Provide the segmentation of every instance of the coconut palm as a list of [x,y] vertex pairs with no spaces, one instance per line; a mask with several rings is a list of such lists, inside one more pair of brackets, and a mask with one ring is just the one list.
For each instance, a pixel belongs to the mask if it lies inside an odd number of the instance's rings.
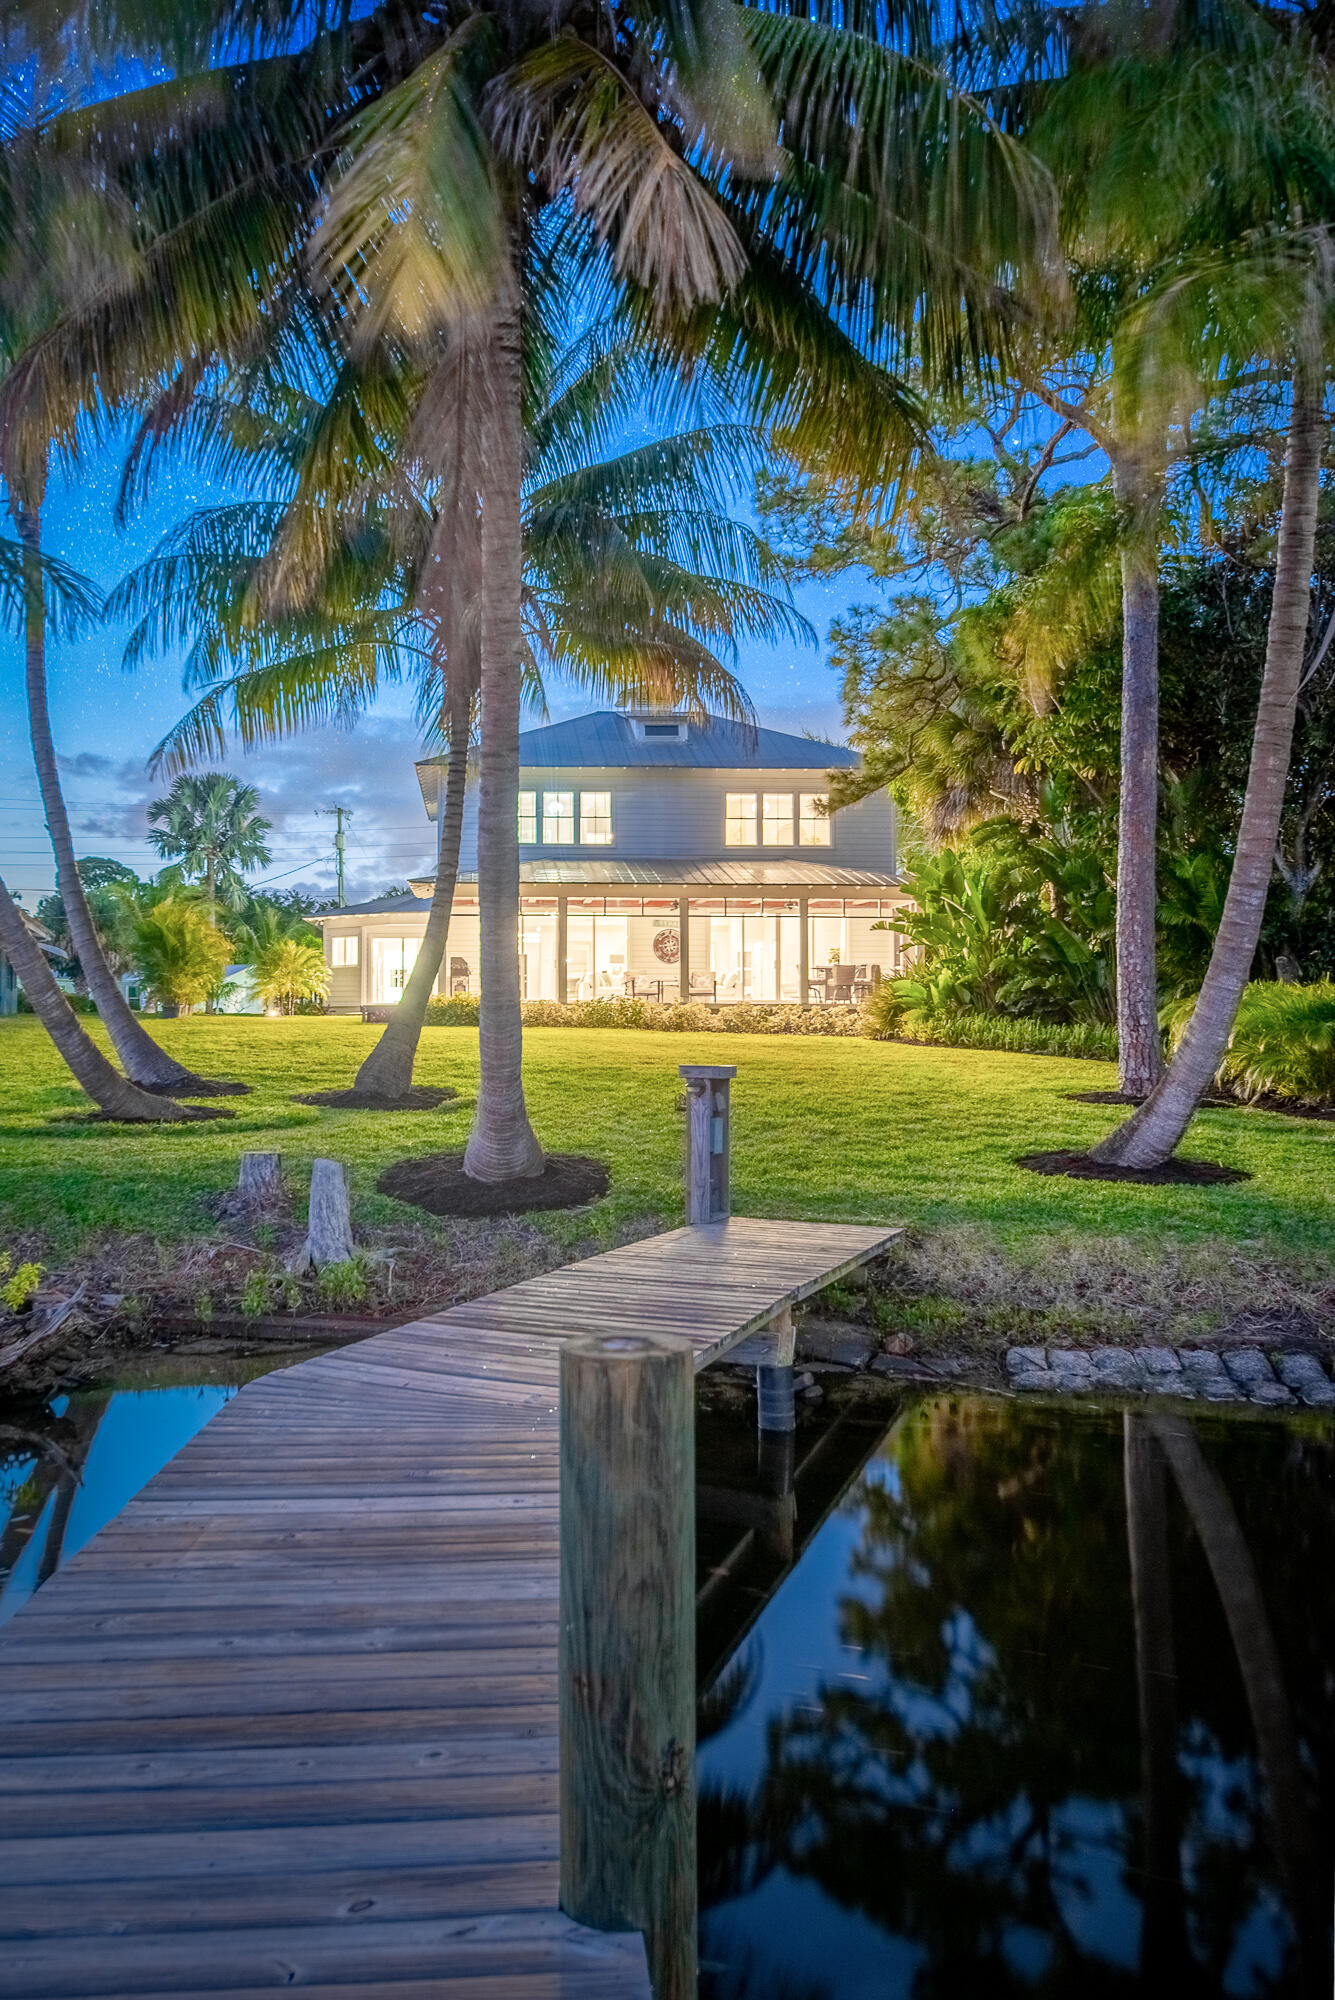
[[[79,876],[59,776],[48,705],[47,656],[51,583],[59,573],[42,554],[42,514],[51,456],[51,427],[40,422],[2,438],[0,464],[23,555],[25,686],[32,752],[70,937],[89,990],[129,1076],[145,1090],[207,1092],[211,1086],[165,1053],[133,1014],[108,963]],[[60,314],[104,283],[118,251],[114,211],[69,160],[55,165],[46,155],[41,118],[5,129],[0,147],[0,215],[0,361],[13,379],[21,373]],[[96,606],[92,585],[63,572],[66,601],[76,590],[85,622]],[[66,393],[60,414],[70,429],[77,420],[78,397]]]
[[[330,518],[331,494],[303,484],[287,512],[233,508],[203,511],[169,534],[151,558],[112,595],[112,607],[137,618],[126,656],[137,660],[152,644],[193,637],[187,672],[202,696],[159,750],[169,766],[219,746],[229,720],[247,744],[330,713],[349,714],[403,672],[417,682],[419,708],[449,749],[435,884],[422,947],[400,1003],[353,1087],[369,1100],[396,1099],[409,1089],[418,1039],[443,956],[456,878],[473,706],[478,684],[475,601],[479,540],[454,513],[457,481],[432,506],[401,482],[345,520],[342,546],[328,545],[318,599],[271,623],[255,618],[255,602],[278,551],[306,534],[305,510]],[[556,365],[528,422],[524,512],[524,643],[526,684],[537,698],[550,670],[614,700],[751,713],[723,658],[740,636],[803,632],[803,623],[774,589],[777,568],[761,540],[727,514],[731,490],[760,441],[735,425],[706,424],[602,459],[595,450],[617,427],[642,378],[620,345],[591,335]],[[194,417],[190,437],[235,425],[243,413],[228,401]],[[319,629],[337,595],[337,621]],[[279,455],[295,464],[288,435]]]
[[[522,403],[526,366],[584,281],[598,278],[638,311],[641,336],[683,363],[710,357],[740,397],[799,446],[839,441],[847,466],[873,484],[902,463],[918,438],[910,399],[861,352],[911,346],[933,373],[975,366],[1005,332],[995,280],[1047,250],[1045,181],[992,117],[932,62],[931,20],[919,12],[860,15],[858,26],[702,1],[587,17],[576,8],[405,8],[388,16],[295,18],[249,0],[129,11],[47,0],[13,12],[89,55],[156,57],[175,71],[169,94],[138,93],[132,121],[102,106],[90,124],[147,166],[133,186],[159,221],[162,183],[179,194],[177,159],[203,147],[205,225],[148,230],[133,276],[48,342],[10,405],[28,424],[49,406],[51,378],[73,368],[112,406],[160,378],[174,337],[183,394],[200,381],[218,350],[235,355],[290,292],[310,203],[323,189],[335,131],[345,140],[315,254],[365,353],[388,350],[437,357],[453,393],[434,402],[450,419],[422,440],[445,463],[458,407],[476,447],[474,505],[481,545],[479,897],[483,916],[482,1084],[466,1165],[486,1180],[538,1172],[542,1155],[524,1109],[519,1032],[517,782],[523,660]],[[202,135],[180,113],[191,68],[215,58],[230,69],[198,82],[216,121]],[[273,58],[244,76],[235,51]],[[167,103],[170,145],[153,143]]]
[[149,838],[161,856],[178,863],[183,877],[200,881],[210,922],[216,922],[219,897],[231,910],[241,909],[247,896],[242,871],[268,865],[272,859],[266,840],[272,824],[260,815],[258,790],[227,773],[207,772],[178,777],[167,795],[153,801],[148,808]]
[[144,1091],[117,1071],[83,1028],[57,984],[49,966],[5,884],[0,879],[0,945],[14,967],[33,1010],[75,1078],[107,1117],[128,1122],[158,1122],[188,1120],[200,1114],[170,1099]]

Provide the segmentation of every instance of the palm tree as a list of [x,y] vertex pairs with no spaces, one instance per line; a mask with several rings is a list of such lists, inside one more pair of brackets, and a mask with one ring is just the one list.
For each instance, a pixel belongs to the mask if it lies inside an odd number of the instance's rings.
[[119,1073],[86,1033],[61,990],[4,882],[0,879],[0,945],[14,967],[34,1011],[75,1078],[107,1117],[128,1122],[180,1121],[201,1115],[165,1097],[148,1093]]
[[179,776],[166,796],[153,801],[148,808],[149,837],[161,856],[179,862],[183,877],[201,881],[210,922],[216,922],[219,896],[232,911],[242,907],[246,898],[243,870],[269,865],[271,856],[266,840],[272,823],[260,816],[258,790],[224,772]]
[[[484,1179],[536,1172],[542,1160],[523,1105],[519,1024],[516,789],[522,672],[522,397],[526,365],[585,284],[605,283],[638,315],[639,335],[685,365],[710,357],[754,414],[779,426],[795,449],[832,443],[871,486],[910,456],[919,434],[910,398],[866,357],[910,347],[934,374],[976,368],[1006,335],[996,279],[1047,253],[1046,181],[985,107],[958,90],[931,42],[935,21],[918,13],[858,17],[866,29],[704,0],[587,17],[572,6],[480,9],[458,19],[426,4],[352,22],[343,13],[300,23],[253,0],[107,16],[80,0],[39,12],[48,39],[62,24],[87,54],[161,58],[175,71],[169,92],[137,92],[132,120],[102,105],[87,127],[149,214],[131,275],[85,313],[67,316],[10,399],[8,422],[49,411],[58,365],[96,384],[107,407],[148,392],[174,339],[180,393],[273,325],[300,274],[302,237],[340,135],[345,143],[316,251],[362,351],[438,355],[465,390],[481,542],[480,900],[483,914],[483,1082],[466,1164]],[[232,69],[197,79],[217,122],[181,119],[191,67],[215,57]],[[453,425],[444,422],[422,447],[447,461]]]
[[[475,602],[480,547],[475,516],[458,510],[459,479],[432,506],[400,486],[366,497],[322,551],[321,596],[270,625],[254,617],[254,597],[288,542],[307,538],[306,509],[325,521],[339,513],[327,484],[317,496],[304,482],[285,515],[241,508],[202,511],[183,524],[112,594],[111,605],[137,620],[126,653],[133,660],[167,636],[199,635],[188,669],[202,696],[158,750],[168,766],[219,744],[228,717],[248,744],[333,711],[347,715],[403,670],[416,678],[423,719],[431,719],[449,749],[435,882],[422,948],[394,1014],[353,1085],[369,1102],[399,1099],[411,1086],[416,1047],[443,956],[452,905],[478,677]],[[643,373],[620,344],[592,334],[556,363],[528,420],[524,513],[523,637],[526,685],[539,698],[545,669],[618,700],[715,707],[742,717],[750,708],[719,654],[744,633],[769,636],[806,629],[775,591],[776,565],[758,536],[728,516],[731,488],[761,442],[736,425],[705,425],[604,458],[591,457],[644,387]],[[227,399],[195,420],[217,429],[236,425],[246,414]],[[289,433],[266,432],[266,448],[291,466],[300,458]],[[331,578],[338,591],[337,622],[311,644],[320,609],[332,610]],[[364,552],[358,583],[349,550]],[[384,558],[395,545],[404,558],[397,568]]]
[[1168,1070],[1135,1115],[1091,1151],[1095,1159],[1135,1169],[1160,1166],[1176,1149],[1225,1054],[1240,1000],[1250,977],[1274,867],[1308,633],[1322,461],[1325,443],[1326,323],[1330,302],[1331,248],[1324,230],[1318,230],[1293,360],[1280,520],[1267,644],[1246,790],[1225,902],[1207,970],[1190,1022]]
[[[135,1016],[106,960],[79,876],[59,776],[49,714],[46,658],[51,588],[56,579],[85,622],[98,610],[93,587],[70,571],[56,569],[42,552],[42,514],[51,450],[51,430],[38,423],[21,436],[6,434],[0,447],[0,463],[22,552],[26,695],[32,751],[70,937],[89,990],[130,1078],[145,1090],[205,1092],[211,1087],[163,1051]],[[107,215],[84,178],[53,173],[44,157],[41,121],[11,125],[0,149],[0,176],[5,184],[7,228],[0,235],[0,351],[12,377],[19,374],[57,316],[85,289],[104,281],[113,245],[108,242]],[[77,398],[65,397],[65,423],[75,425]]]

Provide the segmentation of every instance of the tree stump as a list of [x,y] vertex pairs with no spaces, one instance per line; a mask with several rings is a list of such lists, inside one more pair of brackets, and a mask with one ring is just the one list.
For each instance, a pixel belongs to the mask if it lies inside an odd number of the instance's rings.
[[281,1174],[281,1155],[277,1152],[245,1152],[240,1157],[237,1186],[237,1194],[240,1204],[252,1211],[271,1209],[283,1203],[284,1193]]
[[307,1238],[289,1266],[298,1275],[312,1268],[319,1269],[329,1264],[346,1262],[356,1254],[351,1226],[349,1194],[345,1170],[341,1163],[317,1157],[312,1163]]

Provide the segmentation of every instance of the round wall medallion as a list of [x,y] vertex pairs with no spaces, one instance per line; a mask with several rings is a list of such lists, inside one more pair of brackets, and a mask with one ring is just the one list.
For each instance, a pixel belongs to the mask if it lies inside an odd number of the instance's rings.
[[653,953],[660,962],[670,965],[678,962],[680,954],[680,938],[677,930],[665,929],[657,933],[653,940]]

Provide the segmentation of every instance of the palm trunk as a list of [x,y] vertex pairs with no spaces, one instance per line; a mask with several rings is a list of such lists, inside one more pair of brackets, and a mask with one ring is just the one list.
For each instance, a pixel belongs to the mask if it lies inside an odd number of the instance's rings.
[[1176,1675],[1166,1508],[1166,1469],[1162,1454],[1143,1414],[1124,1412],[1124,1486],[1141,1740],[1143,1912],[1139,1975],[1147,1991],[1167,1993],[1182,1990],[1190,1961],[1179,1856],[1181,1824],[1177,1752]]
[[479,1047],[481,1075],[475,1119],[465,1154],[465,1171],[481,1181],[495,1182],[540,1174],[545,1156],[528,1120],[522,1082],[522,1030],[518,940],[520,874],[517,811],[522,663],[522,533],[521,488],[523,452],[519,310],[513,290],[498,312],[487,358],[485,447],[483,456],[481,633],[482,675],[478,841],[481,954]]
[[1284,801],[1309,616],[1324,425],[1323,404],[1324,373],[1314,358],[1303,357],[1295,368],[1274,584],[1265,661],[1243,810],[1225,905],[1208,968],[1189,1026],[1172,1064],[1138,1112],[1092,1151],[1094,1159],[1135,1168],[1159,1167],[1176,1149],[1226,1050],[1240,998],[1250,976],[1267,899]]
[[1112,458],[1114,490],[1129,520],[1121,555],[1123,617],[1120,780],[1116,905],[1116,974],[1120,1087],[1129,1097],[1146,1098],[1163,1069],[1157,1010],[1156,916],[1156,857],[1159,709],[1158,659],[1160,592],[1152,526],[1157,510],[1143,477],[1128,460]]
[[440,825],[437,870],[422,946],[401,998],[383,1032],[359,1070],[353,1087],[357,1093],[378,1098],[397,1098],[406,1093],[412,1085],[415,1057],[429,1002],[444,955],[456,885],[468,768],[470,699],[466,690],[451,697],[449,724],[449,761]]
[[1248,1704],[1270,1819],[1275,1860],[1291,1906],[1298,1960],[1298,1994],[1316,1994],[1320,1976],[1311,1954],[1314,1943],[1319,1956],[1325,1927],[1322,1890],[1311,1866],[1316,1847],[1305,1800],[1298,1747],[1282,1662],[1270,1623],[1257,1569],[1226,1487],[1206,1460],[1192,1426],[1180,1419],[1151,1419],[1151,1428],[1165,1455],[1209,1565],[1228,1628]]
[[193,1118],[199,1115],[163,1096],[146,1093],[118,1072],[87,1035],[57,984],[43,953],[29,933],[22,916],[4,884],[0,880],[0,942],[22,984],[26,996],[64,1061],[85,1091],[109,1117],[134,1122],[169,1122]]
[[32,748],[46,821],[56,861],[57,888],[62,899],[71,940],[99,1014],[131,1081],[147,1091],[197,1090],[202,1080],[168,1055],[148,1034],[134,1015],[106,961],[77,870],[69,824],[60,787],[49,716],[46,679],[44,591],[40,565],[40,510],[24,507],[18,512],[18,530],[24,548],[25,596],[26,688]]
[[[206,870],[206,902],[210,924],[216,926],[216,894],[215,857],[210,853]],[[214,1012],[214,1001],[212,996],[206,996],[204,1006],[206,1015]]]

